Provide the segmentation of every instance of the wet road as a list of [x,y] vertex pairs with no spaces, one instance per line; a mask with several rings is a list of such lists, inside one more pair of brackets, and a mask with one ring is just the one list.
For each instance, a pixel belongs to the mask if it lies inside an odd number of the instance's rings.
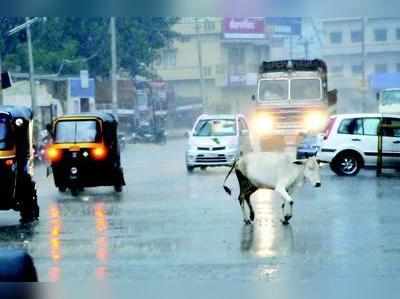
[[[304,284],[319,281],[335,280],[331,287],[348,286],[357,281],[379,282],[397,280],[400,272],[400,177],[388,177],[376,179],[373,172],[364,171],[356,178],[338,178],[327,169],[323,171],[322,188],[314,189],[308,185],[297,195],[291,226],[284,227],[279,223],[280,201],[268,191],[260,191],[254,197],[256,220],[253,226],[243,226],[239,205],[225,194],[221,186],[227,169],[213,169],[187,174],[184,165],[185,140],[170,141],[166,146],[146,145],[130,145],[123,157],[128,186],[119,197],[109,188],[90,189],[77,198],[58,193],[42,167],[37,170],[36,177],[39,186],[41,221],[33,227],[21,227],[18,223],[18,213],[2,212],[0,219],[0,247],[26,247],[34,257],[41,281],[119,280],[206,279],[216,280],[265,281],[280,283],[293,282]],[[229,183],[237,189],[236,182],[232,179]]]

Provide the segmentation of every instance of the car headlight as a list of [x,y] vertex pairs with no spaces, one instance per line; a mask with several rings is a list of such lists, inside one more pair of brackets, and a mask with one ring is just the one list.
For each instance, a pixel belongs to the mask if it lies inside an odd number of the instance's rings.
[[265,134],[271,132],[273,128],[273,120],[271,116],[266,114],[264,115],[260,115],[256,118],[255,123],[255,127],[258,133]]
[[304,120],[305,124],[304,123],[305,127],[308,131],[322,131],[327,121],[327,117],[324,113],[320,112],[311,112],[307,114],[306,115]]

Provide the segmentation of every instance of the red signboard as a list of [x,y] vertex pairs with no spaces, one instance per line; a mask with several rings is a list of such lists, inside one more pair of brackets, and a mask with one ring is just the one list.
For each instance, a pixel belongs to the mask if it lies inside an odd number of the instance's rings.
[[264,26],[265,26],[263,18],[225,18],[223,27],[224,35],[225,39],[265,39],[265,33]]

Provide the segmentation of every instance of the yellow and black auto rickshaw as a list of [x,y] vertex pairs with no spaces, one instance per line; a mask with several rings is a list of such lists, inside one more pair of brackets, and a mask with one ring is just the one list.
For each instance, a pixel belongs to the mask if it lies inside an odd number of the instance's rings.
[[112,114],[106,113],[94,113],[90,114],[64,115],[55,119],[49,129],[53,138],[53,142],[47,150],[47,157],[50,162],[56,187],[58,188],[60,192],[65,192],[68,188],[71,192],[73,196],[77,196],[85,187],[108,186],[113,186],[116,192],[121,192],[125,183],[120,160],[120,152],[117,133],[118,127],[118,123],[116,119]]
[[21,219],[20,221],[24,223],[31,222],[38,219],[39,215],[39,207],[37,201],[37,193],[33,179],[33,162],[34,158],[33,143],[33,114],[31,109],[23,107],[5,106],[0,106],[0,203],[0,210],[14,210],[20,212]]

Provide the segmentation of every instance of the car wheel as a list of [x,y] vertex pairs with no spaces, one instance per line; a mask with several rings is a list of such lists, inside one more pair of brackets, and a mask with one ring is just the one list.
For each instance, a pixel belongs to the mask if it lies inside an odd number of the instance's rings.
[[187,165],[186,168],[188,173],[193,173],[194,169],[194,167],[192,166]]
[[207,166],[201,166],[201,170],[204,171],[208,170],[207,169]]
[[38,220],[40,212],[40,209],[38,205],[37,195],[37,191],[35,187],[35,183],[29,178],[26,182],[27,183],[22,193],[23,197],[21,206],[20,211],[20,218],[21,216],[20,222],[23,223],[29,223],[33,221]]
[[358,154],[350,152],[346,152],[339,154],[330,164],[331,168],[337,175],[342,176],[354,176],[358,174],[362,167],[362,159]]
[[77,197],[79,194],[79,188],[75,187],[71,188],[70,188],[72,196]]

